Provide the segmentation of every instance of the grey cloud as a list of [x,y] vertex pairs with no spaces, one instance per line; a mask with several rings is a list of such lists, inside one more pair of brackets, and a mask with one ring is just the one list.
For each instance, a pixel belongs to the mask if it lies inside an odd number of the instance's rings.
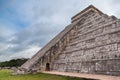
[[[13,35],[14,36],[16,37],[12,39],[14,40],[12,40],[7,42],[9,44],[17,45],[18,46],[9,47],[7,50],[6,54],[7,56],[14,55],[18,53],[22,52],[28,49],[29,49],[30,46],[37,46],[42,47],[51,39],[60,31],[55,29],[58,27],[61,27],[59,26],[54,26],[50,24],[43,24],[39,23],[38,25],[38,23],[34,25],[30,27],[29,27],[22,31],[18,33]],[[20,55],[25,55],[22,53],[18,55],[20,58]]]

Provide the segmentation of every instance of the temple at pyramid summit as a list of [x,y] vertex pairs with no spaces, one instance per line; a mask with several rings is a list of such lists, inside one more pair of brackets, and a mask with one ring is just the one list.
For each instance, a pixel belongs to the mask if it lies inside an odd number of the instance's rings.
[[30,59],[26,62],[18,69],[17,68],[16,73],[20,74],[24,74],[34,72],[47,71],[51,71],[70,72],[79,73],[98,74],[109,75],[120,76],[120,20],[114,16],[110,16],[104,13],[96,8],[92,5],[90,5],[79,13],[72,17],[71,20],[71,24],[70,24],[61,32],[55,37],[47,44],[40,50]]

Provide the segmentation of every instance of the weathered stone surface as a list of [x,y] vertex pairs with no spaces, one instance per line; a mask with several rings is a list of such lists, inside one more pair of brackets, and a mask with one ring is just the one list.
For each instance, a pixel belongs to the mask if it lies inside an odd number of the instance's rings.
[[[84,10],[79,13],[72,18],[72,23],[68,26],[59,34],[52,40],[43,48],[40,51],[24,64],[21,66],[21,73],[31,72],[33,71],[52,70],[60,71],[65,72],[87,73],[94,74],[100,74],[115,75],[119,75],[120,77],[120,20],[113,16],[109,16],[103,13],[91,5]],[[18,71],[19,72],[20,74],[20,71]]]

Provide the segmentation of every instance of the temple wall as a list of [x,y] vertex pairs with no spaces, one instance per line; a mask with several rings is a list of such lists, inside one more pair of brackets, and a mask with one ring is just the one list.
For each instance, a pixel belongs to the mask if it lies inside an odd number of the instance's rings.
[[55,60],[54,65],[52,68],[53,70],[67,72],[87,73],[98,74],[116,75],[120,75],[120,21],[113,17],[108,16],[104,14],[102,15],[95,14],[93,13],[94,14],[89,15],[91,14],[86,15],[86,17],[83,16],[79,22],[75,25],[77,28],[75,32],[76,32],[76,35],[74,35],[73,39],[66,47],[61,53],[57,59]]

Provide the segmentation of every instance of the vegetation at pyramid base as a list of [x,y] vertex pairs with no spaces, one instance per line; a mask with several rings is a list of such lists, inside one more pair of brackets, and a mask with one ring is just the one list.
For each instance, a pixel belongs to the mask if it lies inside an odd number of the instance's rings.
[[27,58],[23,58],[19,59],[13,59],[9,61],[1,62],[0,63],[0,67],[19,67],[20,66],[28,60]]
[[91,80],[93,79],[88,79],[74,78],[62,76],[53,75],[47,74],[38,73],[34,74],[29,74],[21,75],[17,75],[15,76],[11,75],[11,70],[0,70],[0,80]]

